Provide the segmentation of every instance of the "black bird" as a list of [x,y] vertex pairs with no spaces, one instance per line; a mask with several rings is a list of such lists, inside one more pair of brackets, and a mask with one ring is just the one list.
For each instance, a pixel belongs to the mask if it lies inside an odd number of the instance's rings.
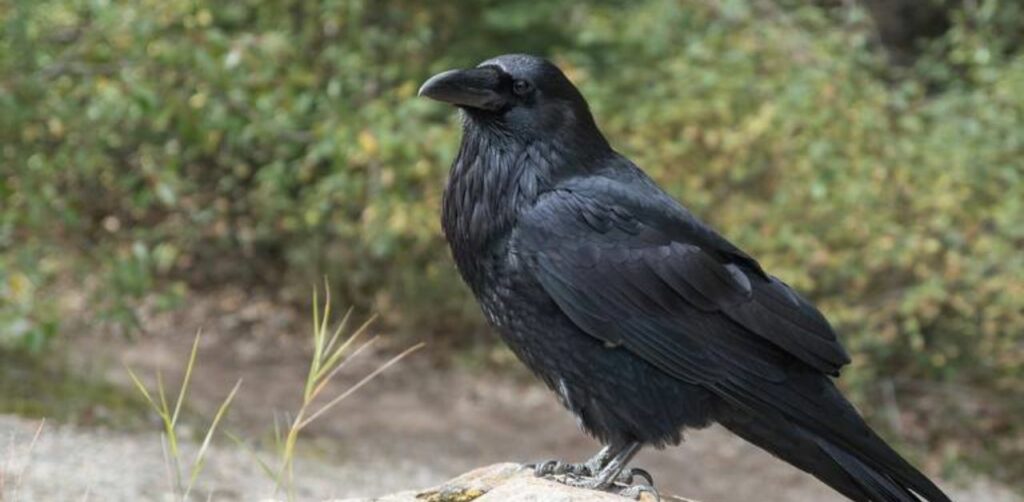
[[765,271],[753,258],[714,231],[666,193],[628,159],[613,150],[596,125],[584,97],[555,65],[539,57],[507,54],[484,62],[475,68],[442,72],[424,83],[418,94],[455,105],[463,111],[463,138],[444,193],[442,225],[459,272],[476,297],[486,317],[518,357],[555,392],[585,430],[606,447],[586,464],[540,464],[538,474],[563,474],[584,486],[605,490],[645,472],[623,468],[641,447],[679,444],[683,430],[718,423],[748,441],[814,476],[855,501],[950,501],[946,495],[873,432],[832,382],[850,358],[822,313],[790,287]]

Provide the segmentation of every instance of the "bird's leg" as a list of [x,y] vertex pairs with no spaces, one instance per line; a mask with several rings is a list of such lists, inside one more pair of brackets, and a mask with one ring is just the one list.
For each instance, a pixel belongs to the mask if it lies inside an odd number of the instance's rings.
[[612,444],[607,444],[599,452],[582,464],[586,467],[589,476],[594,476],[605,466],[614,455],[618,452]]
[[[574,464],[551,460],[528,466],[533,468],[536,476],[549,478],[568,485],[584,488],[617,492],[624,497],[638,499],[642,493],[652,493],[658,500],[658,495],[653,486],[652,476],[645,470],[638,468],[625,468],[642,447],[641,443],[636,441],[623,444],[608,444],[592,458],[581,464]],[[644,478],[645,484],[632,484],[635,477]]]
[[[615,454],[593,478],[585,481],[582,486],[589,488],[600,490],[604,490],[608,488],[616,482],[631,459],[639,452],[642,447],[642,443],[634,441],[625,445]],[[631,471],[629,475],[631,481],[633,472]]]
[[[652,476],[646,471],[638,468],[625,469],[627,465],[643,446],[638,442],[631,442],[617,448],[609,448],[600,453],[616,452],[609,460],[604,461],[603,467],[589,476],[576,478],[566,478],[565,483],[575,486],[597,490],[616,491],[623,497],[638,499],[644,492],[653,494],[656,500],[660,500],[656,490],[654,489]],[[632,484],[635,477],[642,477],[647,484]]]
[[527,464],[527,467],[533,467],[536,477],[545,477],[557,475],[570,474],[580,477],[592,477],[596,475],[621,448],[610,444],[605,446],[595,455],[583,463],[570,463],[554,460],[549,460],[533,464]]

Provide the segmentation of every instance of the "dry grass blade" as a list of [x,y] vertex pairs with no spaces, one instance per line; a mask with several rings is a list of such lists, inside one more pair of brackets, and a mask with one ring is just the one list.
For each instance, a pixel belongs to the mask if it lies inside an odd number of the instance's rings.
[[410,354],[423,347],[425,343],[421,342],[397,355],[366,376],[343,393],[330,401],[313,414],[299,424],[299,428],[303,428],[363,386],[388,368],[400,361]]
[[[18,493],[31,461],[32,456],[36,445],[46,424],[46,420],[44,417],[37,426],[32,438],[29,443],[25,456],[24,465],[22,465],[18,473],[14,478],[11,496],[11,500],[18,500]],[[6,480],[2,472],[0,472],[0,500],[3,500],[3,490]]]
[[242,379],[239,379],[223,402],[221,404],[206,434],[193,463],[187,487],[183,498],[187,499],[205,463],[206,455],[213,436],[220,422],[226,413],[242,383]]

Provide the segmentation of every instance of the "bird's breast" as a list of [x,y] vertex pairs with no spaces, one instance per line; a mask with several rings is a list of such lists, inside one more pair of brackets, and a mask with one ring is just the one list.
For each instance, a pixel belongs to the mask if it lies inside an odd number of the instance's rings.
[[508,149],[479,153],[480,149],[464,148],[451,169],[442,204],[442,227],[456,263],[465,281],[476,291],[478,283],[486,282],[509,269],[510,256],[507,244],[520,213],[535,203],[538,192],[545,185],[538,177],[534,155],[527,149]]

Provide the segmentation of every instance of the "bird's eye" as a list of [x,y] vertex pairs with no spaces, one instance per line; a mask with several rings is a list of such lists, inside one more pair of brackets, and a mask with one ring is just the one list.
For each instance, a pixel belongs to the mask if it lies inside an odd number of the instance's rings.
[[522,96],[528,93],[533,89],[532,85],[528,81],[524,80],[515,80],[513,83],[513,92],[517,95]]

